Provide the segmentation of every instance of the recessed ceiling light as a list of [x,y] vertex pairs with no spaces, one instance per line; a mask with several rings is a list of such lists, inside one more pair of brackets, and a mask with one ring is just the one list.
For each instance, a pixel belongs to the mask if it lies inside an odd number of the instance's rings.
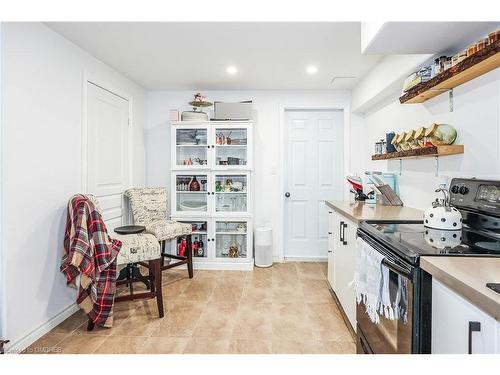
[[226,68],[226,72],[230,75],[235,75],[238,71],[236,67],[231,65]]
[[306,72],[311,75],[312,75],[317,73],[318,71],[318,70],[317,66],[313,65],[309,65],[308,67],[307,65]]

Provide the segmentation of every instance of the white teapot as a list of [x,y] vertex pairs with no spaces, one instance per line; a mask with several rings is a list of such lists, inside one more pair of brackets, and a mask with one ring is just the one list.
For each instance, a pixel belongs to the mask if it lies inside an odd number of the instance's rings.
[[430,228],[444,230],[458,230],[462,228],[462,221],[463,221],[461,213],[454,207],[450,206],[450,199],[449,192],[441,186],[436,192],[442,192],[444,196],[444,199],[437,199],[433,202],[431,207],[426,210],[424,214],[424,226]]

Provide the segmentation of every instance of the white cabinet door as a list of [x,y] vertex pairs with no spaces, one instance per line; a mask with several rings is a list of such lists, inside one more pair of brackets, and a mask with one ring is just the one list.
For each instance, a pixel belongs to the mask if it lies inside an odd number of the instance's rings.
[[209,127],[204,124],[172,125],[171,138],[173,144],[171,157],[173,170],[184,170],[205,169],[210,168],[212,152],[210,147],[211,141]]
[[356,326],[356,297],[354,287],[352,283],[354,279],[356,252],[356,235],[357,225],[343,217],[340,217],[339,228],[339,240],[336,249],[334,249],[334,290],[339,300],[341,305],[351,324],[354,330]]
[[212,211],[212,204],[213,200],[211,190],[211,174],[206,172],[186,171],[184,172],[176,172],[172,174],[171,188],[172,194],[172,204],[171,208],[172,216],[208,216]]
[[212,140],[213,160],[213,170],[250,170],[252,167],[252,126],[247,123],[225,123],[222,125],[212,125]]
[[250,173],[246,172],[238,172],[228,171],[226,172],[213,172],[211,195],[213,202],[213,212],[214,216],[234,216],[241,217],[250,214],[252,205],[251,199],[251,188]]
[[[500,341],[499,323],[493,318],[438,281],[433,278],[432,285],[432,354],[468,354],[470,344],[472,354],[485,354],[500,353],[499,347]],[[479,331],[472,331],[469,339],[469,324],[475,322],[480,323]]]
[[218,260],[245,261],[249,261],[253,259],[253,235],[252,220],[246,219],[222,218],[220,219],[214,219],[213,231],[214,235],[211,239],[212,245],[214,248],[214,258]]

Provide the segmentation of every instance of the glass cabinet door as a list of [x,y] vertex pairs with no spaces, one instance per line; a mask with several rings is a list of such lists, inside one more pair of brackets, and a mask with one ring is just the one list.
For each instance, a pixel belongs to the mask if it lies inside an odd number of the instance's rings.
[[209,175],[201,173],[196,174],[180,173],[176,173],[173,181],[175,194],[172,210],[174,215],[179,214],[187,215],[192,214],[207,214],[209,211],[209,206],[210,200],[208,199],[209,193]]
[[215,208],[215,212],[227,214],[235,213],[239,214],[244,213],[248,213],[248,188],[249,178],[247,174],[214,174]]
[[234,259],[241,258],[245,259],[248,258],[249,253],[248,232],[249,234],[248,222],[244,220],[240,221],[234,220],[215,220],[215,258],[221,258]]
[[216,127],[214,140],[215,146],[215,152],[214,167],[218,169],[241,169],[246,167],[249,165],[248,144],[248,135],[249,131],[247,127],[242,126],[240,127]]
[[175,167],[180,169],[207,168],[209,162],[208,158],[209,154],[208,149],[208,132],[207,128],[200,127],[196,128],[183,128],[175,128],[174,134],[175,144],[175,155],[173,155],[175,162]]
[[[208,258],[209,246],[210,241],[208,235],[208,221],[204,220],[193,220],[177,220],[180,222],[192,225],[192,244],[193,256],[196,258]],[[187,244],[184,238],[177,238],[176,243],[177,247],[176,250],[176,254],[180,256],[186,256],[185,252]]]

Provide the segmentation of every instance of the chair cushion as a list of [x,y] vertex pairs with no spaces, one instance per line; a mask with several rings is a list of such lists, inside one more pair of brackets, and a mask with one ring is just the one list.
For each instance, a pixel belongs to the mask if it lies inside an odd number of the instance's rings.
[[169,240],[173,239],[179,236],[188,235],[192,233],[192,227],[190,224],[186,224],[164,219],[165,220],[157,220],[150,223],[146,224],[146,232],[150,233],[156,237],[158,241]]
[[133,234],[127,235],[113,234],[113,238],[122,241],[122,247],[117,258],[117,265],[121,265],[157,259],[161,257],[161,251],[159,243],[157,239],[154,235],[146,233],[139,234]]

